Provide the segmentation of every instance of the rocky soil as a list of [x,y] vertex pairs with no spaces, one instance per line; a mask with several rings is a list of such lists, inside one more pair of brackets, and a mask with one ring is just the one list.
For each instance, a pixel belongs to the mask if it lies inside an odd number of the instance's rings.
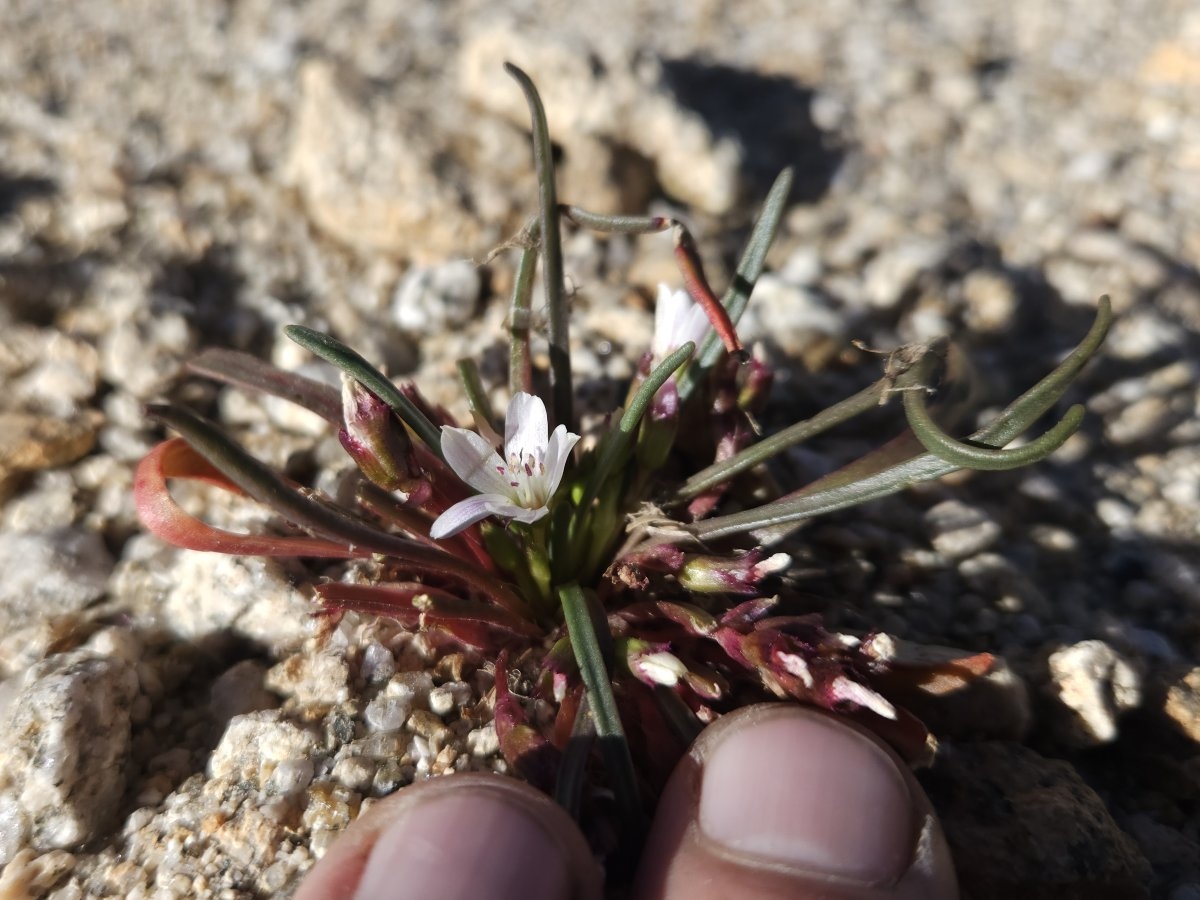
[[[952,333],[976,365],[979,410],[992,412],[1044,374],[1087,328],[1098,294],[1110,293],[1119,317],[1105,350],[1072,395],[1090,410],[1085,426],[1052,460],[1027,470],[960,477],[815,523],[799,535],[794,585],[837,626],[1004,655],[1015,679],[930,711],[942,752],[923,777],[943,817],[967,897],[1200,897],[1200,19],[1190,1],[929,0],[921,3],[611,2],[602,15],[551,0],[507,4],[317,0],[301,3],[5,0],[0,37],[0,624],[0,894],[6,897],[260,897],[285,895],[342,828],[375,799],[418,777],[467,768],[504,768],[484,706],[489,672],[378,622],[352,617],[318,641],[310,588],[320,568],[177,551],[140,532],[130,498],[131,467],[161,435],[142,418],[141,404],[166,395],[218,411],[260,457],[337,478],[338,445],[310,418],[280,405],[179,378],[181,363],[206,345],[230,346],[320,372],[278,333],[289,321],[329,330],[459,412],[453,363],[472,355],[490,378],[501,378],[503,302],[514,260],[479,262],[533,210],[524,100],[499,63],[518,62],[540,85],[561,156],[561,196],[600,211],[664,211],[689,220],[719,287],[771,176],[790,163],[800,178],[743,333],[780,367],[775,408],[809,414],[878,377],[880,358],[862,351]],[[579,232],[565,242],[579,366],[595,410],[611,406],[649,339],[654,285],[676,280],[666,239],[603,239]],[[886,412],[792,455],[777,475],[800,482],[882,441],[896,425]],[[264,527],[265,513],[195,494],[191,508],[224,525]]]

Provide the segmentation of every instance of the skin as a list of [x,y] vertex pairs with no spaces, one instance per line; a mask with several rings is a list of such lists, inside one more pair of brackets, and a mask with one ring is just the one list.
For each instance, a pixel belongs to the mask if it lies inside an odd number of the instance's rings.
[[[705,900],[734,897],[740,900],[952,900],[958,896],[950,857],[929,802],[907,768],[874,735],[818,711],[774,703],[739,710],[706,729],[675,770],[661,798],[632,893],[633,900]],[[540,900],[599,900],[603,895],[601,875],[580,832],[562,809],[534,789],[509,777],[465,774],[419,782],[375,804],[332,845],[295,894],[295,900],[377,900],[437,894],[444,900],[483,896]],[[419,886],[425,876],[439,879],[436,889]],[[510,869],[513,884],[503,887]]]

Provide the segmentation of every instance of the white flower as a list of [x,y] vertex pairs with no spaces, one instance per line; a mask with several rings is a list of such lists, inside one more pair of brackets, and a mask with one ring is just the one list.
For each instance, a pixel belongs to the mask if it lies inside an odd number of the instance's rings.
[[655,313],[655,327],[651,346],[652,366],[662,362],[666,357],[688,341],[692,342],[699,348],[701,342],[706,336],[710,327],[710,322],[702,307],[693,301],[685,290],[671,291],[667,285],[659,283]]
[[460,478],[481,493],[455,504],[440,515],[431,527],[430,536],[437,539],[451,536],[492,514],[525,523],[535,522],[547,514],[549,501],[558,488],[572,449],[580,437],[560,425],[547,438],[548,424],[545,406],[539,397],[517,392],[506,411],[504,459],[489,442],[471,430],[448,426],[442,428],[441,448],[446,461]]

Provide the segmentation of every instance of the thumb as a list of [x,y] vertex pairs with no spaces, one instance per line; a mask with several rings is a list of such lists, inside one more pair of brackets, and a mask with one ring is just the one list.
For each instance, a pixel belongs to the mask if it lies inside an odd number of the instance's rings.
[[503,775],[462,774],[430,779],[403,789],[374,805],[339,837],[305,879],[293,900],[430,900],[473,900],[482,896],[495,900],[600,900],[601,875],[582,834],[564,811],[536,789]]
[[779,704],[750,707],[728,715],[707,728],[675,770],[659,804],[634,894],[637,900],[705,900],[734,897],[744,900],[917,900],[951,900],[958,896],[949,852],[928,801],[908,769],[875,736],[830,715],[809,708]]

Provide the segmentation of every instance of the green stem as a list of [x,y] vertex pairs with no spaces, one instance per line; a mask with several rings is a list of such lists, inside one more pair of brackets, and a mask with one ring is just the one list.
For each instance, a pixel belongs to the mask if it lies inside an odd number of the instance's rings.
[[690,359],[696,347],[689,340],[664,359],[646,378],[639,387],[618,425],[615,433],[610,433],[598,450],[599,456],[594,470],[589,480],[579,508],[580,512],[586,511],[612,473],[628,454],[635,438],[638,427],[656,393],[673,373]]
[[512,395],[519,392],[532,393],[532,368],[530,347],[531,301],[538,251],[535,244],[522,249],[515,277],[509,317],[510,341],[509,366],[509,388]]
[[531,118],[534,162],[539,186],[539,206],[544,284],[548,314],[548,330],[553,419],[574,432],[572,379],[569,344],[569,319],[565,295],[558,208],[552,150],[544,107],[535,86],[527,74],[511,63],[505,63],[505,70],[517,81],[525,95]]
[[602,753],[605,759],[623,821],[625,834],[635,840],[640,837],[643,823],[636,776],[628,743],[622,725],[607,666],[601,651],[588,598],[576,582],[572,582],[558,591],[572,647],[584,681]]

